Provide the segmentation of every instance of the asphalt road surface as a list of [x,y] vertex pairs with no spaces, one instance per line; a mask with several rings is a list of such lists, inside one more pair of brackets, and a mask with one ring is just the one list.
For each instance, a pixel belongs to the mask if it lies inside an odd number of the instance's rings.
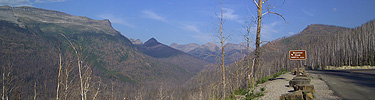
[[334,91],[335,95],[339,96],[341,99],[346,100],[375,100],[375,70],[374,69],[370,70],[333,70],[313,71],[311,70],[307,72],[317,74],[321,77],[320,78],[324,80],[330,88],[330,89]]

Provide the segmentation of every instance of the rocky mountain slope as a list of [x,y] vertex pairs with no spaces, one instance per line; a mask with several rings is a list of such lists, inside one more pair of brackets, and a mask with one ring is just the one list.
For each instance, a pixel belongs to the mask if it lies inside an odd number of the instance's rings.
[[154,38],[152,38],[148,40],[148,41],[141,45],[136,45],[137,48],[142,52],[152,57],[158,58],[166,62],[167,62],[180,66],[191,73],[191,75],[195,75],[203,69],[209,63],[205,61],[202,59],[195,57],[191,55],[178,50],[170,47],[159,42]]
[[[61,75],[68,78],[65,80],[71,80],[71,85],[63,85],[66,87],[70,86],[69,90],[59,89],[65,91],[59,92],[70,94],[71,99],[77,99],[79,86],[78,75],[78,63],[87,70],[83,72],[83,75],[91,75],[90,85],[92,89],[100,88],[100,99],[108,98],[113,95],[117,98],[133,98],[137,95],[137,91],[142,91],[145,99],[154,97],[158,87],[163,83],[165,89],[174,88],[192,77],[189,68],[166,62],[160,59],[148,56],[141,52],[132,44],[130,40],[122,35],[117,30],[113,29],[109,20],[95,20],[85,17],[71,15],[61,12],[30,7],[18,7],[0,6],[0,47],[1,65],[2,73],[12,72],[8,78],[13,80],[14,84],[6,85],[9,87],[17,87],[17,92],[11,92],[12,98],[16,98],[19,94],[25,99],[32,99],[35,90],[38,91],[38,98],[43,99],[52,99],[56,94],[56,87],[59,82],[64,80],[58,80],[59,65],[58,61],[62,61],[63,71],[69,73]],[[58,57],[60,51],[62,55],[61,60]],[[77,64],[77,57],[81,59]],[[109,91],[116,91],[113,94]],[[92,69],[92,74],[90,74],[90,69]]]
[[139,39],[135,39],[137,40],[130,38],[128,39],[135,45],[140,45],[144,43]]
[[[0,17],[4,20],[11,21],[9,22],[15,23],[21,27],[25,27],[25,23],[28,23],[33,21],[53,24],[57,24],[63,27],[73,29],[78,31],[95,32],[102,32],[113,36],[115,35],[119,35],[119,32],[113,29],[109,20],[93,20],[89,18],[81,16],[75,16],[71,15],[61,12],[50,10],[36,8],[30,7],[18,7],[2,6],[0,7],[1,11]],[[47,31],[56,31],[52,29],[51,29]]]
[[[199,45],[194,43],[180,45],[176,43],[172,43],[170,46],[174,48],[182,51],[200,58],[204,59],[209,62],[213,63],[217,63],[218,62],[216,58],[216,56],[220,53],[220,49],[218,45],[210,42],[203,45]],[[228,43],[227,42],[226,47],[224,50],[226,54],[225,62],[227,65],[231,64],[236,61],[242,60],[246,55],[246,45],[242,43],[240,44]],[[250,48],[250,52],[254,49]]]

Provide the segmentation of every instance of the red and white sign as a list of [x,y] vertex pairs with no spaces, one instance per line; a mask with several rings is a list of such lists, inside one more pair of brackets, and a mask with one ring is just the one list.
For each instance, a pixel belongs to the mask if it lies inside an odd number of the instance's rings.
[[306,60],[306,50],[290,50],[289,53],[289,59],[292,60]]

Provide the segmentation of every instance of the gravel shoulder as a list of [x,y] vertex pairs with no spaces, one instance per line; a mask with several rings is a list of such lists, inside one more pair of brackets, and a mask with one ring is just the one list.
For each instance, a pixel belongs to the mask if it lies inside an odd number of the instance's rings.
[[314,85],[314,88],[316,92],[314,95],[314,99],[317,100],[340,100],[340,98],[338,96],[334,95],[334,93],[328,86],[321,78],[320,75],[309,73],[311,78],[313,79],[311,80],[310,84]]
[[[260,84],[256,87],[256,91],[259,91],[261,87],[262,88],[265,88],[265,95],[258,99],[263,100],[279,100],[279,97],[283,94],[290,93],[288,92],[293,92],[293,88],[292,87],[288,87],[290,79],[291,81],[295,75],[293,75],[290,73],[285,73],[287,74],[283,74],[273,80]],[[316,74],[310,74],[309,72],[311,79],[311,80],[310,84],[314,85],[315,90],[316,92],[314,95],[314,99],[317,100],[339,100],[340,98],[334,95],[333,91],[329,89],[328,85],[322,80],[318,77],[320,76]]]

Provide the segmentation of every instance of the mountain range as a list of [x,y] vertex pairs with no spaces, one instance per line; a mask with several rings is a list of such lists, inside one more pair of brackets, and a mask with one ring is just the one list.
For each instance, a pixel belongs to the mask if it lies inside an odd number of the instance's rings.
[[[31,7],[20,7],[0,6],[0,59],[2,96],[12,99],[38,99],[42,100],[59,98],[73,100],[80,99],[84,92],[89,98],[94,97],[101,100],[123,98],[151,100],[161,96],[177,99],[189,99],[197,97],[207,99],[217,97],[221,94],[222,74],[221,67],[214,66],[217,62],[215,57],[220,50],[218,45],[214,43],[209,43],[202,45],[193,43],[180,45],[175,42],[168,46],[152,38],[145,42],[127,38],[113,28],[109,20],[96,20],[86,17],[70,15],[62,12]],[[254,53],[246,57],[246,46],[239,44],[227,43],[225,48],[226,58],[225,74],[227,78],[226,84],[228,93],[232,92],[239,88],[247,88],[248,74],[254,75],[255,80],[262,82],[261,78],[270,76],[274,73],[283,70],[290,70],[296,67],[298,62],[288,60],[288,51],[298,49],[307,50],[307,59],[299,64],[311,68],[322,68],[326,66],[350,66],[375,65],[375,40],[375,21],[372,20],[356,28],[348,28],[330,25],[314,24],[308,26],[301,32],[292,36],[277,39],[261,46],[260,66],[251,69]]]
[[[219,55],[221,50],[219,46],[217,44],[210,42],[203,45],[195,44],[197,43],[184,44],[180,45],[176,43],[174,43],[170,44],[171,47],[185,52],[187,53],[206,60],[207,61],[213,63],[218,63],[217,55],[218,57]],[[246,51],[246,43],[235,44],[233,43],[228,43],[224,45],[226,46],[225,47],[224,51],[226,56],[225,57],[225,61],[226,65],[228,65],[233,63],[236,61],[242,60],[245,56],[246,57],[247,52]],[[254,50],[251,46],[249,52],[251,52]]]
[[[191,56],[187,56],[182,52],[166,47],[167,51],[172,49],[171,55],[164,55],[170,52],[161,53],[164,54],[160,55],[147,51],[159,50],[163,51],[164,45],[160,44],[153,38],[140,47],[135,45],[127,38],[114,29],[113,29],[109,20],[95,20],[85,17],[70,15],[62,12],[30,7],[20,7],[0,6],[0,55],[2,59],[0,60],[2,69],[9,69],[13,76],[9,76],[10,79],[17,77],[12,81],[19,84],[12,84],[8,87],[19,87],[16,91],[21,91],[22,98],[27,99],[33,99],[33,90],[38,91],[38,99],[52,99],[56,94],[56,86],[63,81],[58,79],[65,77],[67,81],[71,79],[71,85],[69,89],[60,87],[65,91],[60,92],[72,95],[71,99],[78,98],[79,95],[68,93],[69,92],[79,91],[78,85],[73,85],[80,83],[77,78],[79,75],[77,72],[83,68],[87,69],[80,75],[89,75],[91,80],[87,80],[92,87],[88,89],[101,88],[101,99],[105,99],[115,95],[116,98],[123,98],[128,96],[132,98],[140,91],[144,94],[150,94],[143,97],[146,99],[155,97],[157,89],[163,84],[165,89],[177,88],[179,83],[181,84],[188,80],[203,68],[206,62],[195,59]],[[184,59],[192,59],[191,61],[196,62],[193,67],[188,64],[180,63]],[[63,66],[59,70],[59,61]],[[68,74],[59,75],[61,71]],[[111,91],[117,91],[112,95]],[[100,83],[99,87],[93,87],[98,85]],[[64,85],[65,88],[70,85]],[[129,94],[122,94],[125,92]],[[9,94],[16,95],[14,93]]]
[[152,57],[158,58],[166,62],[167,62],[180,66],[194,75],[201,71],[205,66],[209,64],[209,63],[197,57],[195,57],[191,55],[181,51],[168,46],[159,42],[154,38],[151,38],[143,44],[134,45],[138,48],[139,52],[140,51],[147,55],[151,56]]
[[[219,56],[220,50],[219,46],[216,44],[212,42],[207,43],[202,45],[196,44],[198,43],[181,44],[173,43],[168,46],[177,50],[181,51],[199,58],[204,60],[208,62],[213,64],[218,63],[218,61],[217,57]],[[233,43],[228,43],[224,46],[226,46],[224,50],[226,57],[225,56],[225,61],[226,65],[229,65],[235,62],[236,61],[242,60],[245,56],[246,57],[247,52],[246,51],[246,43],[235,44]],[[148,42],[145,42],[145,44],[140,40],[138,39],[131,39],[130,37],[130,40],[133,44],[138,45],[145,45]],[[251,46],[249,52],[251,52],[254,50]],[[152,38],[147,41],[154,40],[154,38]],[[165,47],[168,45],[166,45],[162,46]]]

